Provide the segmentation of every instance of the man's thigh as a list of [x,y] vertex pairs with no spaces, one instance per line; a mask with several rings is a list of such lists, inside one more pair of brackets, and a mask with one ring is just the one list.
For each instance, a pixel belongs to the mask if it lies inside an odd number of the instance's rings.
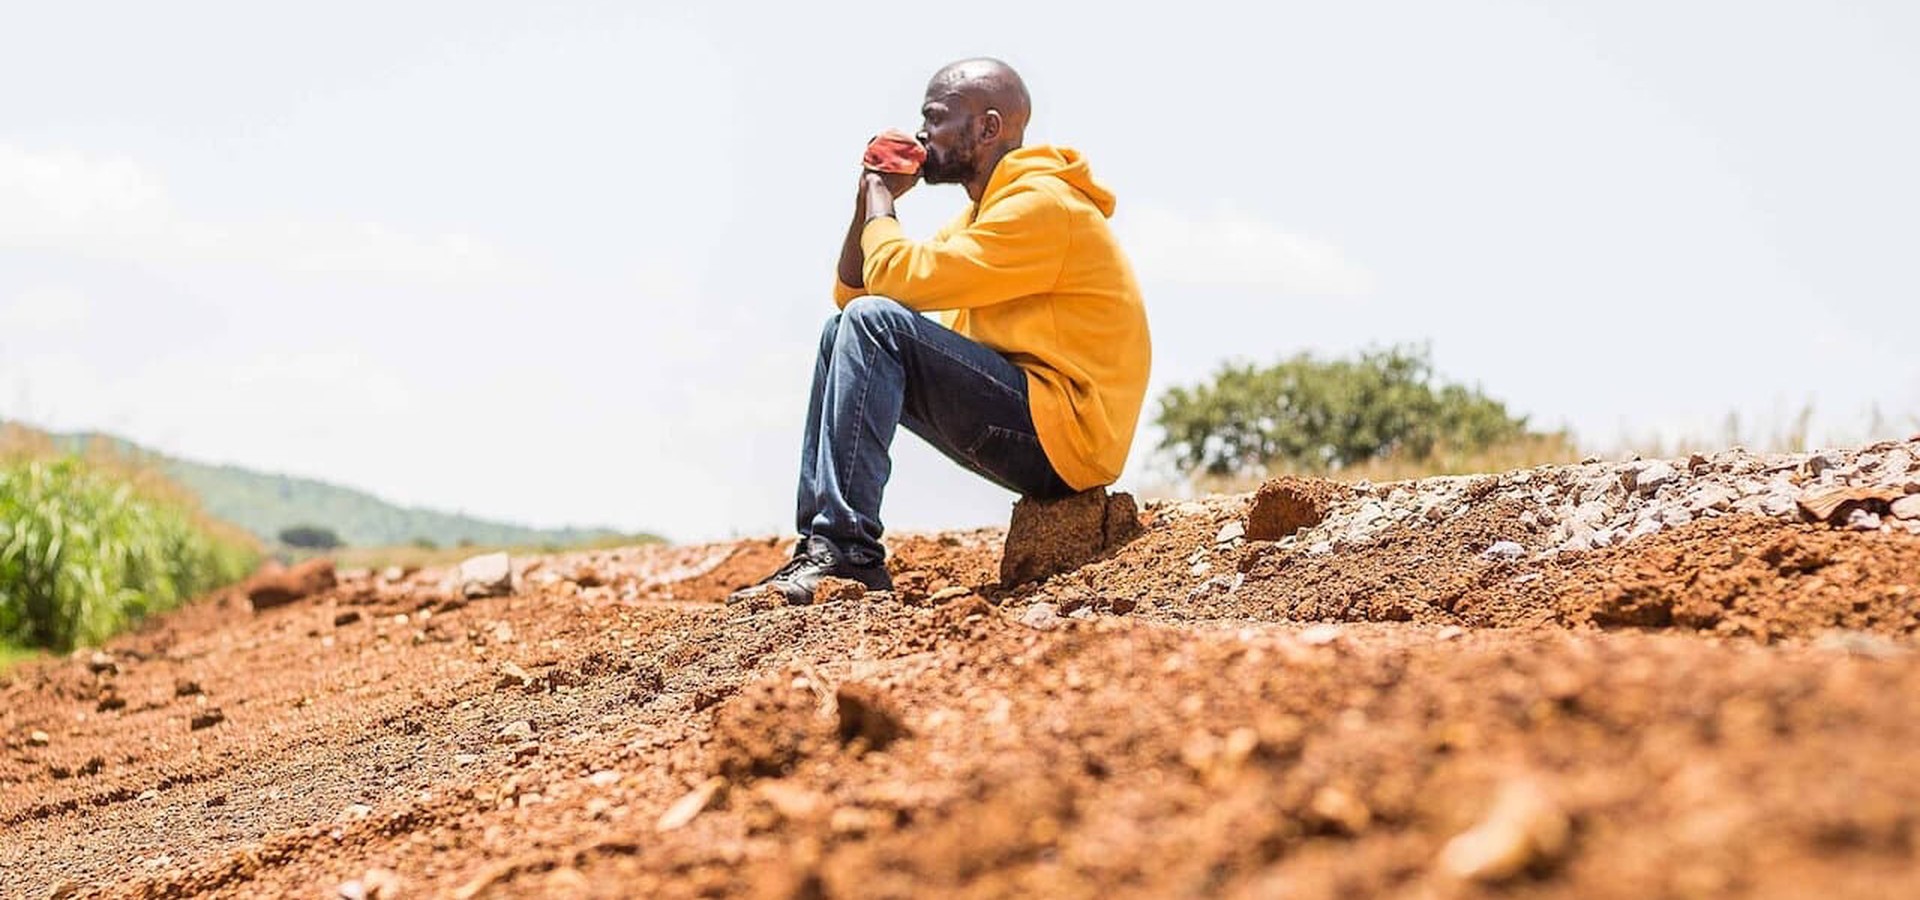
[[903,424],[951,458],[1009,490],[1028,495],[1055,496],[1071,491],[1056,475],[1038,440],[1030,410],[1025,372],[994,350],[958,334],[931,319],[916,315],[906,339],[913,342],[912,352],[908,353]]

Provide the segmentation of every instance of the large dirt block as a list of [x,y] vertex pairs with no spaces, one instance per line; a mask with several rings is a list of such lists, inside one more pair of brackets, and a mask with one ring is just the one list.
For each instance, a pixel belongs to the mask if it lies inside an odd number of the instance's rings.
[[1135,499],[1128,493],[1108,494],[1104,489],[1094,489],[1056,500],[1045,501],[1026,497],[1015,503],[1001,562],[1001,584],[1012,586],[1074,569],[1100,558],[1142,533]]
[[305,561],[287,569],[272,567],[263,569],[245,586],[244,591],[253,609],[260,610],[285,605],[331,589],[337,585],[334,563],[331,559],[319,558]]
[[1247,539],[1271,541],[1289,536],[1300,529],[1321,524],[1335,504],[1352,496],[1353,490],[1347,485],[1329,480],[1284,476],[1266,481],[1256,492],[1249,509],[1246,533]]

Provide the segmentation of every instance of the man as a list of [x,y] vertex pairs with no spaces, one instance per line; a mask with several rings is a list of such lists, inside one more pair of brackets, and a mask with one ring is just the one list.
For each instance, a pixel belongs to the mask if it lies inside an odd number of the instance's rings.
[[[863,172],[839,263],[834,298],[843,311],[828,320],[820,341],[802,451],[796,524],[800,537],[793,559],[759,584],[735,593],[737,600],[769,585],[792,603],[807,603],[824,576],[854,579],[873,589],[891,589],[879,516],[896,426],[902,424],[963,466],[1022,496],[1052,498],[1111,484],[1124,466],[1144,396],[1150,361],[1148,326],[1136,281],[1107,224],[1115,202],[1074,149],[1022,145],[1031,102],[1020,76],[998,60],[972,58],[940,69],[926,88],[919,141],[928,155],[918,176]],[[931,184],[962,184],[972,204],[924,244],[904,238],[893,203],[921,177]],[[942,312],[940,323],[921,312]]]

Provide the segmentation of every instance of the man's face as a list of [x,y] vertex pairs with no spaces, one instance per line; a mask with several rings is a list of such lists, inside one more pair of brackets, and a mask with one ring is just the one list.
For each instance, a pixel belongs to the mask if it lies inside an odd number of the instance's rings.
[[923,126],[916,137],[928,151],[921,172],[922,180],[932,184],[948,184],[965,183],[973,177],[976,166],[978,142],[974,132],[974,117],[959,99],[951,95],[937,96],[930,90],[922,108]]

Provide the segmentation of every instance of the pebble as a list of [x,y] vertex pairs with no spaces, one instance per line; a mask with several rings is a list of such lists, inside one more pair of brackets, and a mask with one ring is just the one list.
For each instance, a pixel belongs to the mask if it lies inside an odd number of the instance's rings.
[[1507,881],[1532,867],[1558,859],[1568,845],[1572,825],[1563,811],[1539,786],[1527,780],[1513,780],[1502,785],[1488,813],[1478,824],[1447,842],[1438,859],[1442,870],[1459,879],[1491,883]]
[[1864,509],[1855,509],[1849,513],[1846,526],[1851,529],[1861,531],[1876,531],[1881,528],[1882,520],[1879,515]]
[[674,802],[655,823],[656,830],[663,832],[675,830],[690,823],[707,808],[714,798],[726,784],[726,778],[714,775]]
[[1243,522],[1237,519],[1228,522],[1221,527],[1215,538],[1215,544],[1226,544],[1243,538],[1246,530]]
[[1909,495],[1891,504],[1891,515],[1896,518],[1906,520],[1920,520],[1920,494],[1909,494]]
[[511,562],[508,553],[500,552],[472,557],[463,561],[456,571],[455,577],[460,595],[469,599],[503,596],[513,593]]
[[28,744],[31,746],[42,747],[47,746],[50,742],[50,737],[45,731],[33,730],[28,737]]
[[1312,646],[1316,646],[1330,644],[1339,638],[1343,632],[1339,626],[1330,624],[1319,624],[1304,629],[1298,633],[1297,637],[1302,643]]
[[1041,602],[1030,605],[1021,616],[1019,620],[1022,625],[1042,631],[1051,630],[1059,627],[1062,621],[1057,614],[1057,608],[1054,604]]
[[522,720],[513,722],[503,727],[496,736],[496,743],[516,743],[532,739],[534,732],[529,722]]

